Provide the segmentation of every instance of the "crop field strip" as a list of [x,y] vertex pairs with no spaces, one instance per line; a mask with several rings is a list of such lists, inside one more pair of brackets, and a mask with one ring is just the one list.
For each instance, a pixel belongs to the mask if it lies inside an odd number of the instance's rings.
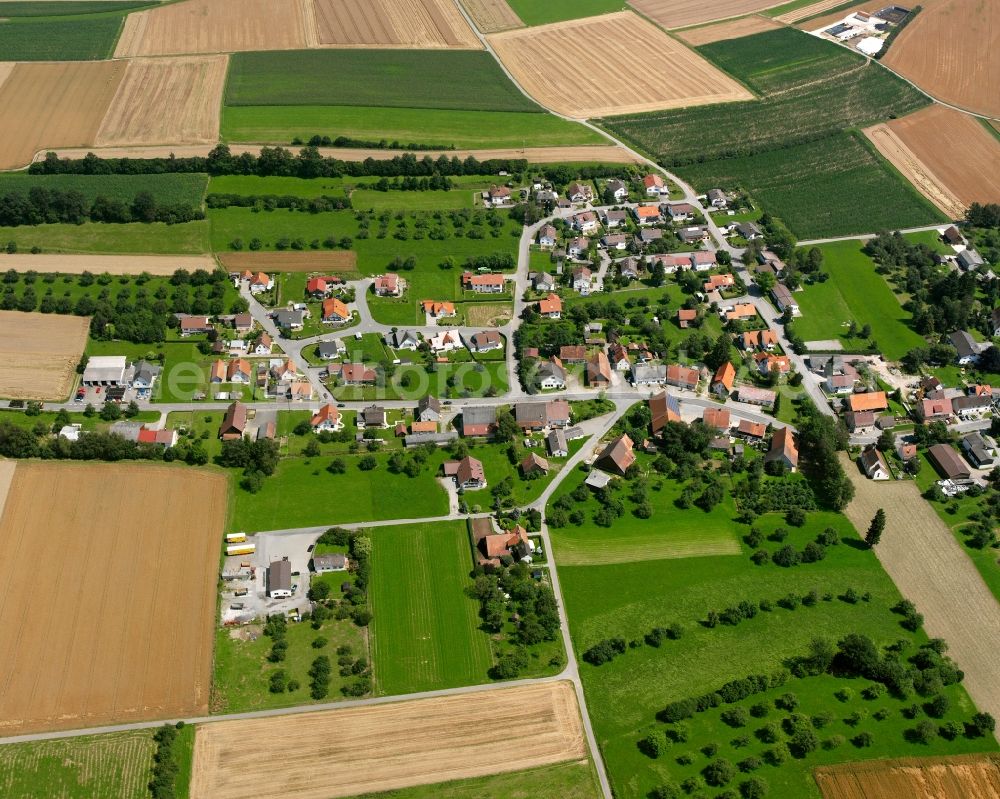
[[[102,725],[117,722],[205,714],[208,702],[219,538],[224,520],[227,485],[224,476],[160,466],[48,463],[20,463],[16,471],[0,528],[4,550],[12,554],[0,563],[0,575],[6,588],[0,604],[0,644],[9,655],[0,667],[0,730],[7,734]],[[32,566],[44,562],[50,566],[41,572]],[[50,599],[38,603],[39,592]],[[54,489],[60,501],[51,501]]]
[[965,755],[939,758],[916,758],[848,763],[835,766],[825,766],[816,770],[815,777],[824,799],[895,799],[900,796],[909,799],[968,799],[1000,796],[1000,764],[996,755]]
[[845,5],[845,0],[820,0],[820,1],[794,9],[778,15],[774,17],[775,20],[786,24],[793,24],[798,22],[839,8]]
[[[12,61],[60,61],[95,60],[109,58],[123,24],[127,8],[90,14],[40,16],[32,15],[19,15],[6,18],[0,6],[0,57]],[[45,3],[46,7],[60,5],[55,3]]]
[[482,45],[453,0],[313,0],[319,45],[352,46],[398,46],[402,47],[482,49]]
[[740,38],[780,27],[778,23],[766,17],[758,15],[748,15],[734,20],[677,31],[675,35],[695,47],[720,41]]
[[483,33],[494,33],[516,28],[523,27],[524,23],[517,14],[505,0],[459,0],[479,30]]
[[714,21],[744,16],[780,4],[774,0],[720,0],[708,4],[702,0],[632,0],[631,4],[641,13],[663,27],[669,29],[681,28]]
[[[488,38],[498,56],[524,89],[544,106],[566,115],[579,118],[631,113],[682,106],[693,106],[751,98],[751,94],[702,58],[637,15],[630,11],[492,35]],[[657,70],[639,70],[630,58],[638,50],[658,53]],[[604,56],[596,65],[587,57],[591,43],[599,38]],[[672,74],[685,75],[685,82],[674,81]]]
[[336,273],[355,272],[357,268],[357,257],[354,251],[328,252],[261,252],[220,252],[217,257],[222,267],[228,270],[254,270],[288,272],[331,272]]
[[975,0],[930,0],[898,35],[883,58],[884,63],[909,79],[938,99],[972,111],[993,116],[1000,115],[1000,3]]
[[556,22],[595,16],[620,11],[627,6],[620,0],[543,0],[507,0],[514,11],[525,24],[531,26],[538,26]]
[[142,190],[152,194],[159,203],[168,204],[184,203],[192,205],[201,205],[208,182],[207,175],[195,173],[168,173],[157,175],[84,175],[70,174],[36,175],[25,172],[0,172],[0,195],[15,192],[26,194],[33,187],[64,191],[79,191],[88,203],[98,196],[116,199],[128,203]]
[[6,271],[12,269],[19,272],[34,271],[40,273],[78,274],[89,272],[94,274],[135,275],[145,272],[151,275],[171,275],[178,269],[194,270],[203,269],[210,271],[216,267],[214,259],[209,256],[169,255],[145,255],[47,254],[18,253],[14,254],[0,254],[0,270]]
[[89,318],[10,311],[0,311],[0,396],[13,399],[66,400],[74,379],[76,367],[84,350],[89,330]]
[[228,57],[222,55],[129,60],[127,70],[96,136],[95,146],[158,144],[180,144],[215,143],[219,140],[221,99],[226,80]]
[[[328,799],[518,770],[587,757],[576,694],[570,682],[549,682],[523,687],[485,691],[471,696],[459,695],[262,719],[214,722],[197,728],[190,799],[241,799],[251,794],[259,799],[279,799],[292,790],[297,799]],[[511,747],[511,741],[523,741],[523,745]]]

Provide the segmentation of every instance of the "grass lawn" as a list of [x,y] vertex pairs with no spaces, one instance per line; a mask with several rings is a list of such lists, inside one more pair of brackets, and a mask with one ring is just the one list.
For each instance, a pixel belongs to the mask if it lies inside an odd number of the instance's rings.
[[44,252],[82,253],[173,254],[196,255],[210,252],[209,227],[206,219],[179,224],[151,223],[112,224],[88,222],[81,225],[65,224],[46,224],[35,226],[18,226],[3,228],[0,236],[5,242],[14,241],[22,252],[37,246]]
[[853,319],[860,326],[869,324],[880,351],[891,360],[897,360],[910,349],[924,344],[923,338],[907,326],[910,315],[902,307],[882,276],[875,271],[875,263],[861,251],[861,243],[856,240],[819,245],[824,254],[824,269],[830,276],[826,282],[811,284],[795,295],[803,315],[794,321],[795,330],[805,340],[839,339],[845,335],[847,323]]
[[287,144],[295,137],[305,141],[316,135],[395,143],[404,148],[415,143],[446,148],[507,148],[601,144],[606,141],[602,136],[580,125],[545,113],[476,111],[360,106],[313,106],[224,106],[222,117],[222,138],[230,142],[263,142]]
[[[350,646],[354,657],[369,659],[365,633],[350,620],[328,618],[318,630],[314,630],[309,622],[289,623],[286,630],[288,645],[286,660],[280,663],[270,663],[267,658],[273,640],[260,633],[260,625],[216,630],[216,638],[211,707],[212,713],[234,713],[314,703],[310,693],[308,670],[317,656],[325,654],[336,664],[336,649],[343,645]],[[297,690],[271,694],[269,687],[271,674],[279,669],[283,670],[289,679],[297,680],[300,684]],[[341,677],[336,667],[331,675],[330,695],[322,701],[330,701],[340,697],[340,687],[355,682],[355,676]],[[319,638],[327,639],[327,644],[317,650],[311,644]],[[239,640],[234,634],[246,635],[252,631],[255,640]]]
[[507,0],[510,6],[526,25],[532,26],[620,11],[623,4],[618,0],[548,0],[543,3],[536,0]]
[[[875,737],[871,748],[859,749],[847,742],[833,750],[818,750],[802,760],[791,758],[780,767],[764,766],[758,773],[771,785],[771,799],[819,799],[811,774],[813,765],[864,758],[909,756],[996,749],[993,739],[936,741],[929,745],[907,743],[901,732],[917,723],[901,718],[901,707],[923,700],[912,696],[906,702],[884,694],[873,702],[859,696],[868,683],[823,677],[790,680],[782,689],[742,701],[747,707],[765,699],[772,706],[767,719],[733,731],[718,722],[723,707],[696,715],[686,723],[688,742],[674,745],[658,760],[650,759],[639,750],[636,743],[656,728],[655,715],[666,703],[718,689],[727,681],[750,674],[775,672],[787,658],[804,654],[810,640],[818,635],[834,640],[850,632],[862,632],[881,645],[903,638],[926,641],[924,634],[907,634],[889,608],[899,600],[898,591],[843,515],[811,511],[803,528],[788,527],[783,517],[772,513],[757,518],[755,525],[766,537],[782,526],[791,531],[783,544],[766,541],[763,547],[772,553],[787,543],[800,550],[828,525],[838,531],[843,541],[818,562],[785,569],[771,563],[755,567],[745,549],[742,557],[701,557],[586,566],[563,565],[559,571],[577,653],[612,635],[640,642],[612,662],[599,667],[581,663],[581,673],[598,742],[604,754],[617,797],[637,799],[668,778],[676,783],[692,777],[703,787],[699,772],[710,759],[699,751],[705,744],[718,744],[718,755],[734,762],[766,749],[752,732],[766,721],[780,721],[785,714],[773,708],[773,695],[792,692],[801,700],[800,712],[813,715],[829,710],[836,718],[817,734],[822,738],[868,731]],[[710,610],[720,611],[740,601],[776,600],[792,591],[801,597],[814,589],[821,597],[815,606],[786,610],[777,606],[735,626],[723,625],[710,629],[700,624]],[[685,634],[658,649],[641,643],[650,628],[680,622]],[[963,689],[953,686],[945,690],[953,705],[946,718],[968,718],[974,710]],[[716,535],[720,523],[729,534],[748,530],[723,517],[700,525],[704,536]],[[850,587],[870,599],[852,604],[837,598]],[[843,720],[853,711],[865,711],[858,728],[849,728]],[[852,695],[844,704],[832,698],[835,690],[848,686]],[[889,710],[885,721],[874,719],[874,712],[883,706]],[[692,757],[688,765],[675,759],[686,752]],[[704,521],[700,509],[686,512]],[[562,531],[555,531],[557,555]]]
[[923,244],[930,248],[933,252],[950,255],[954,255],[954,250],[942,240],[940,234],[935,230],[905,233],[904,238],[908,241],[914,244]]
[[483,51],[441,50],[331,50],[314,50],[237,53],[232,58],[224,103],[229,106],[363,106],[493,111],[542,112],[541,108],[518,90],[491,56]]
[[376,691],[381,694],[400,694],[486,682],[493,659],[489,636],[479,629],[478,603],[464,593],[472,566],[467,528],[464,521],[380,528],[371,531],[372,553],[371,607],[374,617],[371,627],[371,645]]
[[355,797],[352,799],[598,799],[601,795],[592,765],[588,762],[567,762],[534,769],[443,783],[413,787]]
[[209,178],[204,174],[171,173],[156,175],[77,175],[69,174],[47,175],[34,175],[23,172],[0,173],[0,195],[18,191],[26,195],[30,189],[37,187],[62,191],[79,191],[88,203],[101,196],[130,204],[139,192],[150,192],[160,204],[186,204],[200,207]]
[[255,495],[234,487],[228,529],[254,531],[393,519],[416,518],[444,515],[448,510],[446,496],[429,464],[416,478],[390,473],[386,467],[386,455],[376,455],[379,465],[375,470],[367,472],[358,469],[359,456],[344,456],[348,471],[339,475],[326,472],[328,461],[325,457],[283,459],[274,474],[266,479],[260,491]]

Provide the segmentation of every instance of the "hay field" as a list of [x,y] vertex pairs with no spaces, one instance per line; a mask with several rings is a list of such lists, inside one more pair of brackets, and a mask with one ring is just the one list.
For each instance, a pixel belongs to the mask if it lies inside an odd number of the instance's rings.
[[627,563],[646,561],[732,555],[740,555],[740,545],[735,536],[724,537],[720,536],[708,537],[703,534],[682,534],[668,534],[657,540],[645,535],[617,535],[614,539],[603,542],[591,542],[568,538],[559,542],[559,562],[564,565],[576,566]]
[[[491,35],[489,39],[498,56],[524,89],[544,106],[571,117],[581,118],[607,116],[753,98],[748,91],[697,54],[632,12],[618,13]],[[655,68],[641,66],[634,58],[636,52],[657,53]],[[595,61],[590,54],[596,42],[600,42],[601,58]]]
[[939,0],[922,4],[924,8],[899,34],[881,61],[939,99],[979,113],[1000,117],[1000,3],[980,0]]
[[848,763],[840,765],[820,767],[813,773],[824,799],[947,799],[988,799],[1000,796],[1000,759],[995,755],[966,755],[942,758],[916,758]]
[[89,318],[49,314],[0,311],[0,396],[15,399],[65,400],[72,386],[76,368],[85,347],[89,328]]
[[17,63],[0,89],[0,170],[28,165],[39,148],[56,146],[85,147],[92,144],[106,112],[126,71],[125,62],[106,61],[102,62]]
[[153,275],[171,275],[180,268],[190,271],[197,269],[213,270],[216,266],[214,259],[208,256],[158,255],[96,255],[74,254],[5,254],[0,254],[0,270],[5,271],[13,269],[19,272],[35,271],[39,273],[80,274],[86,271],[96,274],[108,273],[114,275],[138,275],[144,272]]
[[354,251],[288,252],[257,252],[236,252],[218,253],[219,262],[226,270],[256,270],[286,272],[352,272],[357,270],[357,255]]
[[858,530],[866,530],[879,507],[886,511],[886,527],[875,554],[904,597],[914,602],[925,618],[925,628],[929,636],[946,638],[950,654],[965,674],[963,685],[979,709],[998,716],[1000,709],[1000,605],[983,581],[976,568],[947,527],[927,504],[913,481],[893,481],[878,483],[868,480],[846,454],[841,453],[842,463],[857,492],[844,513]]
[[677,36],[693,46],[699,46],[719,41],[740,38],[780,27],[778,23],[771,19],[757,15],[751,15],[730,21],[688,29],[678,32]]
[[320,45],[481,49],[481,43],[452,0],[313,0],[318,40]]
[[6,588],[0,610],[0,649],[6,653],[0,665],[0,734],[14,734],[207,713],[211,668],[216,571],[228,486],[224,476],[184,467],[24,462],[18,464],[0,527],[0,579]]
[[1000,142],[977,119],[935,103],[913,114],[888,122],[888,127],[961,201],[963,208],[974,202],[1000,202]]
[[226,80],[228,56],[211,56],[129,60],[125,76],[98,131],[95,142],[97,146],[121,145],[215,143],[219,140],[221,100]]
[[587,757],[580,714],[573,686],[567,682],[551,682],[521,687],[329,711],[207,724],[197,728],[190,799],[282,799],[292,794],[298,799],[328,799],[512,771]]
[[717,0],[713,3],[702,0],[631,0],[631,4],[642,14],[667,29],[687,27],[713,21],[728,19],[754,13],[782,3],[772,0]]
[[180,2],[133,13],[127,17],[115,51],[115,58],[179,54],[220,53],[253,50],[302,49],[315,44],[310,0],[185,0]]
[[460,0],[465,9],[472,19],[479,30],[484,33],[493,33],[525,26],[517,14],[505,0]]
[[906,144],[888,124],[880,124],[863,130],[865,134],[883,156],[925,197],[952,219],[957,219],[963,216],[966,205],[948,187],[942,179],[923,162]]

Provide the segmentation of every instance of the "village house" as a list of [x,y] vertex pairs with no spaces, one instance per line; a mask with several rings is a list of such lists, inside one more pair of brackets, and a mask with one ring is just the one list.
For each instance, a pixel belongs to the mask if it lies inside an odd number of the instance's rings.
[[756,318],[757,313],[754,305],[750,303],[738,303],[722,311],[726,322],[739,321]]
[[420,304],[425,315],[435,319],[450,317],[454,317],[456,314],[454,302],[444,301],[425,300]]
[[769,328],[768,329],[748,331],[741,334],[737,339],[742,350],[749,351],[757,349],[766,351],[770,351],[774,349],[778,341],[776,332]]
[[599,351],[587,360],[586,375],[587,384],[592,387],[599,388],[606,388],[610,386],[612,375],[610,364],[606,355],[603,351]]
[[363,409],[359,415],[359,422],[365,429],[388,429],[389,426],[387,410],[383,407],[374,404]]
[[490,518],[476,518],[471,521],[477,565],[488,571],[496,569],[505,563],[516,561],[531,562],[533,547],[527,532],[523,526],[517,525],[510,531],[494,532]]
[[341,381],[345,385],[358,385],[375,384],[377,378],[377,374],[375,370],[366,366],[362,363],[349,363],[345,364],[328,366],[328,372],[335,367],[339,365],[339,371],[338,375]]
[[787,355],[776,355],[765,352],[758,352],[753,357],[758,369],[762,374],[767,375],[774,373],[781,375],[788,374],[791,370],[791,362]]
[[718,188],[712,188],[707,193],[707,198],[711,206],[715,208],[725,208],[727,205],[727,198],[725,192]]
[[553,428],[548,434],[546,440],[549,453],[552,457],[567,457],[569,454],[568,444],[564,430],[560,428]]
[[952,246],[962,246],[965,244],[965,240],[958,229],[953,225],[945,229],[941,235],[944,242]]
[[335,404],[324,404],[311,418],[310,423],[314,432],[329,431],[338,431],[343,429],[344,423],[341,415]]
[[270,290],[274,287],[274,281],[270,276],[262,272],[257,272],[249,277],[249,289],[251,293],[255,295]]
[[514,415],[516,423],[523,431],[528,432],[540,431],[549,427],[564,428],[570,424],[571,413],[569,403],[565,400],[558,399],[546,402],[525,402],[517,403],[514,408]]
[[209,317],[205,316],[199,316],[185,315],[180,318],[179,332],[182,337],[186,337],[191,335],[209,333],[215,329]]
[[571,182],[567,188],[566,196],[572,203],[590,202],[593,198],[593,189],[589,184],[585,184],[578,182]]
[[971,393],[966,395],[953,398],[951,402],[953,412],[964,420],[980,418],[986,413],[991,410],[993,405],[992,394],[979,394]]
[[574,270],[572,276],[573,282],[572,286],[574,290],[584,295],[589,294],[592,278],[592,273],[590,269],[586,267],[581,267]]
[[884,391],[857,393],[853,394],[846,400],[848,407],[851,411],[880,411],[888,409],[888,402]]
[[671,203],[665,205],[665,212],[671,222],[676,223],[690,221],[698,211],[694,206],[684,201],[679,203]]
[[484,353],[503,349],[504,344],[503,339],[499,332],[495,330],[481,331],[468,336],[467,343],[468,349],[474,353]]
[[868,479],[879,481],[888,480],[891,476],[887,466],[882,455],[874,445],[868,445],[862,451],[858,459],[859,464]]
[[546,390],[564,389],[566,385],[566,373],[559,358],[553,356],[547,361],[543,361],[538,365],[537,374],[537,379],[539,388]]
[[874,428],[876,423],[877,417],[873,411],[849,411],[844,414],[845,424],[849,432],[853,434],[861,433]]
[[461,419],[461,432],[464,437],[491,437],[496,430],[496,408],[492,406],[467,406],[462,410]]
[[731,416],[730,411],[726,408],[713,408],[709,407],[704,410],[702,420],[706,426],[720,431],[728,431],[731,425]]
[[637,387],[642,386],[648,386],[661,385],[667,382],[667,376],[668,368],[662,364],[637,363],[632,368],[632,384]]
[[748,241],[751,241],[763,238],[763,233],[755,223],[746,221],[737,224],[735,230],[738,235]]
[[687,329],[692,323],[696,322],[698,315],[698,311],[695,309],[681,308],[677,310],[677,318],[678,324],[681,329]]
[[611,250],[623,251],[627,248],[629,237],[624,234],[607,234],[601,237],[601,245],[605,248]]
[[322,301],[322,322],[326,324],[344,324],[352,319],[352,314],[347,305],[337,298],[330,298]]
[[391,274],[380,275],[375,277],[373,286],[375,294],[379,296],[398,297],[404,292],[406,284],[405,280],[398,275],[389,273]]
[[483,465],[480,460],[468,456],[458,461],[446,461],[443,465],[444,476],[454,478],[457,488],[464,490],[478,490],[486,487],[487,483]]
[[796,471],[798,463],[798,452],[791,427],[782,427],[775,431],[772,437],[769,450],[765,456],[765,462],[772,462],[777,461],[782,463],[792,472]]
[[234,402],[227,408],[220,426],[219,434],[219,438],[223,440],[233,440],[242,438],[247,426],[247,406],[239,402]]
[[736,372],[732,363],[728,361],[720,366],[713,377],[711,385],[711,391],[717,395],[724,398],[729,396],[733,388]]
[[709,237],[708,229],[704,227],[687,227],[680,229],[677,233],[678,237],[686,244],[695,244],[706,241]]
[[547,474],[549,470],[549,462],[532,451],[520,464],[520,470],[525,477],[529,477],[536,474]]
[[601,220],[607,228],[612,229],[626,225],[627,221],[627,211],[622,209],[601,209],[600,214]]
[[660,223],[662,220],[660,209],[658,205],[639,205],[631,209],[633,215],[638,225],[650,225]]
[[650,397],[647,401],[651,416],[651,430],[654,435],[659,433],[669,422],[681,422],[681,414],[679,401],[664,390]]
[[771,290],[771,295],[779,311],[783,313],[787,311],[794,315],[798,315],[799,309],[790,290],[782,283],[776,283]]
[[663,194],[668,194],[669,190],[666,186],[663,178],[655,174],[648,174],[643,179],[643,183],[647,196],[653,196],[658,197]]
[[587,351],[585,345],[562,345],[559,351],[559,359],[565,363],[582,363],[586,361],[587,357]]
[[608,346],[608,357],[611,367],[618,372],[628,372],[631,368],[631,361],[627,349],[620,344],[616,343]]
[[239,313],[232,316],[232,326],[237,333],[245,335],[251,332],[254,327],[254,319],[250,313]]
[[332,360],[346,353],[346,347],[341,339],[335,339],[331,341],[320,341],[317,347],[317,353],[320,358],[324,360]]
[[773,406],[776,399],[776,394],[774,391],[750,385],[740,385],[737,390],[737,400],[744,403],[756,405],[763,407],[769,407]]
[[557,294],[551,293],[545,298],[539,301],[538,306],[538,311],[541,316],[552,319],[557,319],[561,318],[562,306],[561,298]]
[[511,201],[511,189],[506,186],[502,186],[492,185],[490,189],[483,193],[484,199],[488,201],[491,205],[496,206],[507,204]]
[[450,330],[445,330],[431,337],[428,342],[431,351],[435,353],[449,352],[454,350],[459,349],[463,346],[458,332]]
[[538,245],[545,248],[550,248],[555,246],[558,238],[558,233],[555,227],[550,224],[548,224],[539,229],[537,240]]
[[618,262],[619,275],[624,278],[631,280],[638,279],[643,270],[641,265],[637,258],[633,257],[628,257]]
[[529,274],[534,290],[547,293],[553,291],[556,287],[556,281],[554,276],[546,272]]
[[266,332],[262,332],[260,336],[250,349],[250,353],[256,355],[267,355],[271,354],[273,346],[273,340]]
[[573,216],[571,224],[574,229],[584,234],[588,234],[597,230],[599,224],[597,214],[593,211],[584,211]]
[[464,290],[470,290],[479,293],[502,293],[504,289],[505,279],[502,274],[494,273],[479,273],[464,272],[462,276],[462,285]]
[[956,350],[957,354],[957,361],[958,365],[963,366],[971,365],[977,363],[981,354],[989,345],[984,343],[976,342],[968,332],[964,330],[960,330],[954,332],[949,335],[949,340]]
[[985,262],[981,255],[976,250],[968,248],[957,254],[956,259],[958,265],[962,271],[971,271],[983,266]]
[[227,366],[225,361],[221,360],[215,360],[211,365],[209,371],[209,383],[224,383],[226,380]]
[[607,445],[595,462],[600,467],[624,476],[636,459],[633,449],[633,440],[626,434],[622,434]]
[[313,570],[316,574],[321,574],[345,571],[349,568],[350,562],[346,555],[339,553],[333,553],[322,555],[314,555],[311,559],[311,563]]
[[244,359],[234,359],[227,364],[226,380],[231,383],[248,384],[251,382],[252,371],[250,362]]
[[335,276],[312,277],[307,281],[306,288],[306,294],[315,299],[323,299],[329,296],[333,292],[342,290],[346,284],[343,279]]
[[961,446],[967,460],[977,468],[982,469],[993,468],[997,462],[996,442],[979,432],[972,432],[961,439]]
[[590,246],[589,240],[583,237],[577,237],[568,241],[566,251],[569,257],[576,259],[584,258]]
[[663,239],[663,230],[658,228],[643,228],[638,231],[638,240],[641,245],[645,246]]
[[945,396],[943,392],[931,392],[934,396],[927,395],[919,401],[916,408],[917,414],[921,421],[927,423],[935,421],[941,421],[949,419],[952,415],[953,411],[951,399]]
[[152,389],[162,370],[160,366],[142,360],[135,364],[134,368],[134,372],[131,385],[141,396],[146,396]]
[[386,334],[384,340],[386,345],[395,350],[400,350],[415,351],[419,348],[420,342],[417,334],[406,330],[401,330],[397,329]]
[[667,365],[665,376],[665,384],[693,391],[696,390],[699,382],[699,375],[698,370],[677,364]]
[[896,448],[897,455],[905,462],[909,461],[916,457],[918,453],[918,449],[916,444],[905,440],[900,439],[897,443]]
[[301,309],[281,309],[274,312],[273,316],[275,323],[278,327],[292,331],[302,330],[304,326],[304,321],[306,317],[306,312]]
[[628,198],[628,188],[624,182],[619,179],[609,179],[605,185],[605,191],[610,192],[616,202],[622,202]]
[[424,422],[430,422],[436,424],[440,422],[442,418],[442,409],[440,401],[435,396],[427,395],[419,401],[414,414],[415,421]]
[[695,271],[707,271],[717,266],[717,259],[716,252],[712,250],[696,250],[687,254],[690,260],[691,266]]
[[736,284],[733,274],[721,274],[711,275],[708,280],[703,283],[703,292],[707,293],[720,290],[720,289],[732,287]]
[[763,441],[766,436],[767,428],[765,424],[744,419],[741,419],[738,424],[735,430],[735,435],[745,440],[750,443],[755,443]]

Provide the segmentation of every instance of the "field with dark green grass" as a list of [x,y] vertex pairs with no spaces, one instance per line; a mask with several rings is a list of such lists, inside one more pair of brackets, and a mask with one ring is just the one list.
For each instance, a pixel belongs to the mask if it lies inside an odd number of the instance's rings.
[[149,7],[149,3],[76,2],[0,3],[0,58],[6,61],[38,61],[99,60],[111,57],[128,11],[139,7]]
[[27,251],[36,246],[43,252],[84,253],[177,254],[202,254],[210,251],[208,220],[197,221],[168,225],[164,223],[139,224],[112,224],[88,222],[81,225],[65,224],[49,224],[0,228],[0,240],[5,244],[12,241],[17,244],[19,251]]
[[372,551],[371,607],[374,617],[370,630],[376,692],[383,694],[398,694],[439,689],[486,682],[493,659],[489,636],[481,630],[477,602],[465,594],[472,566],[468,532],[464,521],[376,528],[371,531]]
[[[636,644],[610,662],[598,667],[582,661],[580,667],[590,713],[617,797],[640,799],[660,784],[685,785],[693,792],[715,797],[722,786],[707,791],[702,769],[719,757],[734,765],[751,757],[763,760],[731,778],[726,787],[732,790],[752,775],[768,783],[770,799],[819,799],[812,772],[815,765],[862,759],[996,750],[994,739],[958,737],[949,741],[937,734],[938,724],[968,721],[976,710],[960,685],[940,689],[950,704],[941,718],[927,718],[926,697],[912,692],[905,699],[882,692],[870,699],[862,696],[870,681],[830,676],[788,678],[780,687],[702,712],[678,724],[661,724],[655,717],[668,703],[716,691],[729,681],[752,674],[772,674],[787,666],[790,659],[807,654],[810,641],[818,636],[834,642],[849,633],[860,632],[881,646],[904,640],[903,659],[912,656],[926,635],[907,632],[890,608],[901,599],[896,588],[842,514],[809,511],[804,527],[790,526],[780,514],[764,514],[753,523],[765,539],[761,547],[771,553],[788,544],[800,551],[828,526],[839,532],[840,544],[826,547],[824,559],[791,567],[752,563],[746,545],[736,555],[579,566],[560,565],[560,576],[577,656],[599,641],[615,635]],[[700,526],[706,541],[721,534],[745,535],[749,529],[724,512],[717,516],[692,507],[692,527]],[[773,603],[737,624],[705,625],[710,611],[720,612],[743,601]],[[791,739],[785,729],[804,725],[815,732],[817,748],[794,758],[784,744]],[[649,631],[675,623],[682,626],[681,636],[655,647],[643,641]],[[645,753],[638,745],[651,734],[671,733],[657,758]],[[929,743],[915,743],[908,737],[919,722],[931,720],[934,733]],[[654,525],[636,531],[653,545],[664,530]],[[557,562],[567,532],[552,530]],[[763,755],[777,746],[783,755],[780,765],[767,762]],[[776,601],[793,593],[797,599],[793,610],[778,606]],[[727,724],[719,716],[736,705],[744,710]],[[860,746],[851,741],[862,732],[871,736],[870,745]],[[769,539],[781,527],[787,532],[781,543]],[[787,693],[792,695],[781,709],[775,702]],[[615,523],[629,526],[632,520],[624,516]],[[815,600],[800,603],[815,590]]]
[[145,192],[152,194],[159,204],[186,204],[196,206],[201,204],[208,181],[208,175],[173,173],[154,175],[34,175],[18,172],[0,173],[0,195],[15,192],[26,194],[33,188],[37,187],[61,191],[79,191],[89,203],[99,196],[131,203],[138,193]]
[[[876,272],[876,264],[862,252],[860,241],[845,241],[820,245],[824,258],[824,271],[830,276],[825,282],[809,284],[795,296],[802,315],[794,320],[795,333],[806,341],[836,339],[845,341],[845,349],[852,349],[852,343],[846,340],[847,325],[853,319],[859,327],[869,324],[880,351],[890,360],[898,359],[910,349],[924,345],[924,339],[907,325],[911,315],[904,310],[883,277]],[[867,342],[852,342],[861,347]]]
[[507,0],[510,6],[526,25],[532,26],[614,12],[622,10],[623,4],[620,0],[547,0],[543,3],[536,0]]
[[782,219],[798,238],[809,239],[867,233],[888,229],[920,226],[945,221],[944,215],[924,198],[886,161],[874,152],[859,132],[844,132],[806,143],[741,157],[715,160],[678,167],[677,172],[701,191],[718,186],[729,189],[746,188],[766,210]]
[[482,51],[441,50],[437,51],[403,50],[313,50],[239,53],[232,56],[225,98],[226,106],[367,106],[462,110],[543,112],[540,107],[520,92],[490,55]]
[[602,144],[607,141],[599,134],[577,123],[564,120],[547,113],[357,106],[298,105],[294,106],[223,106],[220,134],[225,141],[288,144],[294,139],[305,141],[316,135],[334,137],[342,136],[367,141],[394,143],[404,149],[414,144],[441,148],[508,148]]

